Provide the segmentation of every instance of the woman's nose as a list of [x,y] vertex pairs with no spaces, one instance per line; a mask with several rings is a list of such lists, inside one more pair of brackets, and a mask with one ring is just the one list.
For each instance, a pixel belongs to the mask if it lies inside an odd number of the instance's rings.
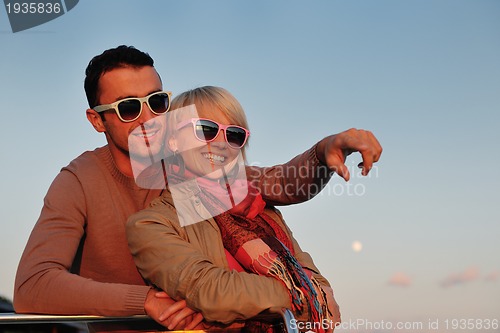
[[224,132],[221,128],[218,133],[214,140],[210,143],[220,149],[225,149],[227,145],[226,145]]

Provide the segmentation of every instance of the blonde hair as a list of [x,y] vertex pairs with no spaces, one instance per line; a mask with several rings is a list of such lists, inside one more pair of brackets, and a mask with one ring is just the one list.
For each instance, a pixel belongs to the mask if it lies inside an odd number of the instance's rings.
[[[229,121],[233,125],[237,125],[249,129],[247,119],[243,108],[236,98],[224,88],[212,86],[203,86],[181,93],[172,100],[170,109],[174,110],[194,104],[199,115],[211,119],[222,113]],[[247,143],[245,146],[241,148],[241,152],[246,161],[245,147],[246,149]]]

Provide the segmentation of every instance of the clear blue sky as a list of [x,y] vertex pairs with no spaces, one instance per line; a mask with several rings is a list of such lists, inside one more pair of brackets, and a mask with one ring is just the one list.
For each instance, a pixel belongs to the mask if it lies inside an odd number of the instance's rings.
[[[250,163],[269,165],[285,162],[327,135],[354,127],[372,130],[385,148],[382,159],[368,179],[355,174],[349,185],[336,176],[322,194],[310,202],[281,209],[303,248],[310,252],[325,275],[332,281],[345,321],[363,318],[372,321],[423,321],[451,318],[500,318],[500,213],[499,209],[500,77],[500,0],[317,1],[160,1],[84,0],[64,16],[33,29],[12,34],[4,7],[0,11],[0,107],[4,129],[0,131],[2,159],[0,189],[1,211],[0,251],[1,255],[0,294],[11,298],[17,263],[40,210],[45,192],[60,168],[82,152],[105,144],[104,136],[97,134],[85,118],[86,101],[83,88],[84,70],[92,56],[120,44],[133,45],[151,54],[166,88],[176,93],[201,85],[219,85],[229,90],[239,99],[247,112],[252,133],[248,155]],[[360,156],[352,156],[347,162],[353,173]],[[363,244],[362,252],[354,252],[350,245],[357,240]]]

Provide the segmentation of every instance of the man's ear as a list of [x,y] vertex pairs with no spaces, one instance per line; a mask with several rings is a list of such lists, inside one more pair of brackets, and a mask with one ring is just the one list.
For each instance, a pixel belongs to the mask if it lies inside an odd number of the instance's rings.
[[106,131],[105,127],[103,123],[103,119],[101,117],[95,110],[91,109],[86,109],[86,114],[87,118],[97,132],[101,133]]
[[177,142],[176,138],[172,136],[168,139],[168,144],[169,148],[172,152],[176,152],[178,151]]

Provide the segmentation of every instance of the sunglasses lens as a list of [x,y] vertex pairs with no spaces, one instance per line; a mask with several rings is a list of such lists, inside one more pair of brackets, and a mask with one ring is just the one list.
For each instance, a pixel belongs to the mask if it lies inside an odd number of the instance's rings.
[[148,101],[152,111],[158,114],[165,113],[169,108],[169,95],[165,93],[158,93],[151,96]]
[[226,136],[228,144],[232,147],[237,148],[241,148],[244,144],[245,143],[247,134],[246,133],[242,128],[236,127],[228,127],[226,130]]
[[195,131],[196,135],[199,140],[208,141],[214,140],[219,131],[219,127],[216,123],[206,120],[198,120],[195,125]]
[[[215,139],[219,133],[220,129],[219,125],[215,122],[209,120],[203,119],[198,119],[195,123],[194,127],[196,136],[199,140],[209,142]],[[228,126],[224,131],[228,145],[234,148],[242,148],[246,141],[247,137],[247,132],[242,128],[235,126]]]
[[121,117],[125,120],[132,120],[136,119],[139,115],[141,110],[141,103],[139,100],[133,99],[129,99],[131,100],[126,100],[119,103],[118,105],[118,109]]

